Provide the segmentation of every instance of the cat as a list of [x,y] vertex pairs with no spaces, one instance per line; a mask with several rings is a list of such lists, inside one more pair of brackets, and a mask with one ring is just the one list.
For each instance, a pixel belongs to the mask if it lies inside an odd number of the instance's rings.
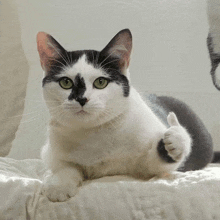
[[118,32],[102,51],[84,50],[70,52],[66,50],[51,36],[44,32],[39,32],[37,36],[37,44],[41,65],[45,74],[43,81],[43,95],[51,116],[49,126],[49,136],[47,144],[43,147],[41,156],[47,167],[48,171],[43,181],[42,194],[48,197],[52,202],[65,201],[76,194],[79,186],[85,180],[114,175],[127,175],[137,178],[146,180],[155,176],[162,176],[175,170],[184,171],[200,169],[204,167],[211,161],[213,153],[212,139],[204,125],[194,112],[184,103],[171,97],[151,95],[143,97],[130,84],[129,69],[130,57],[132,49],[132,35],[129,29],[125,29]]

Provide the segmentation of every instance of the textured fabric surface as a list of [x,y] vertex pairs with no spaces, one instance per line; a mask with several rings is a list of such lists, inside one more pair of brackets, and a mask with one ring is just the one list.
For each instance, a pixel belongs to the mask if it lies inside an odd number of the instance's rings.
[[56,203],[50,202],[47,198],[40,194],[42,183],[42,179],[45,169],[41,160],[33,159],[16,161],[8,158],[0,158],[0,193],[1,197],[0,204],[0,213],[1,219],[12,219],[21,220],[28,219],[32,220],[67,219],[85,220],[92,219],[101,220],[106,219],[129,220],[154,219],[173,220],[177,219],[180,220],[198,219],[203,220],[220,219],[220,165],[211,165],[204,170],[194,171],[183,173],[175,172],[171,175],[162,179],[152,179],[149,181],[141,181],[122,176],[112,177],[107,177],[96,180],[85,182],[76,195],[76,196],[65,202]]
[[1,18],[0,33],[1,31],[0,42],[1,47],[0,50],[0,60],[1,64],[0,73],[0,147],[0,156],[6,156],[9,152],[21,119],[24,107],[24,101],[25,97],[28,74],[29,67],[25,56],[22,47],[20,36],[21,35],[20,31],[19,22],[15,5],[14,5],[13,1],[5,1],[1,3]]

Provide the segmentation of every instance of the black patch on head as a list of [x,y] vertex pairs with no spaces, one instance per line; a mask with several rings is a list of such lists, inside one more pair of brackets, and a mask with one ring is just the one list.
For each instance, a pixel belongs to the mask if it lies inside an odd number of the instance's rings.
[[160,142],[158,144],[157,149],[158,153],[162,160],[163,159],[165,162],[172,163],[176,162],[177,161],[173,160],[173,158],[169,156],[167,150],[165,149],[165,145],[163,141],[164,140],[160,140]]
[[68,98],[69,100],[73,100],[74,99],[79,102],[82,106],[87,102],[87,99],[84,97],[83,96],[86,90],[86,87],[85,82],[83,77],[78,73],[75,78],[73,87],[71,92]]
[[50,66],[50,68],[47,72],[45,77],[42,82],[43,86],[47,83],[54,81],[57,82],[59,78],[59,76],[58,75],[68,67],[73,65],[81,58],[84,53],[83,51],[79,51],[69,52],[64,50],[62,51],[61,49],[59,58],[54,59]]
[[86,53],[88,63],[92,64],[95,68],[101,68],[105,71],[108,76],[110,80],[110,82],[114,82],[118,84],[122,85],[124,98],[129,96],[130,89],[129,82],[126,76],[122,73],[119,63],[120,63],[120,59],[112,56],[106,55],[101,52],[96,51],[92,50],[88,50],[90,51],[85,51]]
[[53,82],[57,82],[59,78],[57,75],[48,75],[44,77],[42,82],[42,86],[43,86],[47,83],[49,83],[53,81]]

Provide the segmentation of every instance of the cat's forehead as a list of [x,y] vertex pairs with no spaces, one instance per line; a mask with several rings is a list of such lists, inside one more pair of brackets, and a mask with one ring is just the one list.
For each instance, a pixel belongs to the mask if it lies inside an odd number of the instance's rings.
[[[103,70],[94,65],[94,63],[90,62],[86,54],[83,54],[74,64],[70,65],[68,65],[65,69],[65,74],[69,76],[70,77],[74,77],[78,74],[80,73],[83,77],[87,77],[105,75]],[[64,75],[64,72],[63,73]]]

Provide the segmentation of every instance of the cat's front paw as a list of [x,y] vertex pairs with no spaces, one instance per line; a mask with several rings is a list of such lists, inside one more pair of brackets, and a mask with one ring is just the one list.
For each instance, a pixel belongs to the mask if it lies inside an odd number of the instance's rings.
[[165,133],[164,136],[163,143],[164,141],[166,151],[167,151],[169,156],[175,161],[180,161],[184,159],[185,157],[189,155],[191,148],[191,140],[190,136],[186,130],[185,128],[180,125],[176,116],[175,113],[172,112],[168,114],[167,120],[170,126]]
[[43,180],[42,194],[46,196],[50,201],[55,202],[63,202],[74,196],[77,193],[78,189],[78,185],[74,180],[70,179],[63,179],[59,177],[61,176],[54,174],[49,174],[49,175],[45,177],[44,182]]

